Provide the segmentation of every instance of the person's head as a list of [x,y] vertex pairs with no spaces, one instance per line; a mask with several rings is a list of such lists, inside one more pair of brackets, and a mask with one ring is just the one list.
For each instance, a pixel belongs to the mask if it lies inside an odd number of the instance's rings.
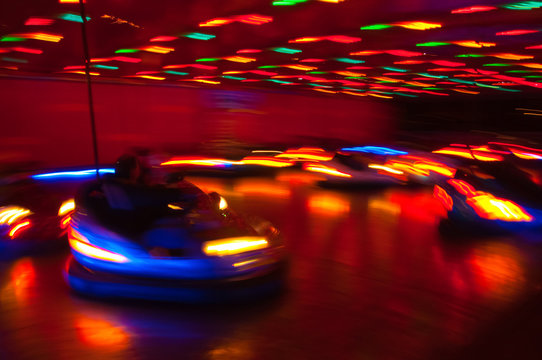
[[139,163],[138,159],[135,155],[129,154],[124,154],[118,158],[115,164],[115,176],[118,178],[136,182],[138,181],[141,175],[141,167]]

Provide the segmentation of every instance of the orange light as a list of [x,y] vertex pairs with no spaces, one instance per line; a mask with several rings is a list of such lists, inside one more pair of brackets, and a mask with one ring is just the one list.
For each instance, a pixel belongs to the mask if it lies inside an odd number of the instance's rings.
[[230,19],[220,18],[215,18],[217,19],[212,19],[202,23],[198,24],[201,27],[208,27],[219,26],[231,23],[235,20]]
[[220,84],[220,81],[216,81],[201,79],[191,79],[188,81],[194,81],[203,83],[212,84]]
[[463,180],[455,179],[451,179],[447,181],[450,185],[451,185],[460,193],[467,196],[468,197],[476,195],[476,192],[474,187],[467,182]]
[[367,56],[374,55],[382,53],[382,51],[378,51],[364,50],[366,51],[351,52],[350,55],[352,55]]
[[414,21],[410,22],[406,22],[396,23],[394,25],[409,29],[416,30],[425,30],[437,28],[441,28],[442,26],[441,24],[437,23],[431,23],[420,21]]
[[347,71],[334,71],[334,73],[344,76],[352,77],[365,76],[367,75],[365,74],[355,72]]
[[305,65],[300,65],[295,64],[291,65],[283,65],[281,66],[297,70],[307,71],[316,70],[317,68],[318,67],[314,67]]
[[310,196],[308,204],[309,209],[315,212],[322,213],[326,215],[333,214],[344,214],[350,212],[350,203],[347,199],[331,194],[316,194],[311,196]]
[[158,36],[153,38],[152,38],[148,41],[153,42],[165,42],[172,41],[178,39],[177,37],[173,36]]
[[533,220],[533,217],[526,212],[523,208],[513,201],[495,197],[489,193],[479,192],[477,195],[467,198],[467,202],[476,212],[480,217],[491,220],[499,220],[517,222],[529,222]]
[[58,212],[58,216],[62,216],[74,210],[75,208],[75,203],[73,198],[72,198],[63,202],[59,208]]
[[239,56],[231,56],[229,57],[225,57],[222,59],[234,62],[245,63],[256,61],[256,59],[255,58],[251,58]]
[[68,232],[68,238],[70,247],[75,251],[81,254],[89,257],[107,261],[123,263],[129,261],[126,257],[120,254],[109,251],[95,246],[90,243],[87,238],[80,234],[72,228]]
[[164,77],[148,75],[136,75],[133,77],[145,78],[143,79],[160,80],[165,80],[166,78]]
[[287,41],[290,43],[299,43],[314,42],[323,40],[323,38],[321,37],[303,37],[301,38],[294,39]]
[[433,153],[449,155],[457,156],[469,159],[473,159],[483,161],[501,161],[503,160],[502,156],[495,154],[486,153],[481,155],[478,151],[471,151],[467,149],[457,149],[447,147],[449,148],[444,148],[439,150],[433,151]]
[[60,228],[63,230],[66,229],[71,221],[71,216],[69,215],[62,220],[60,224]]
[[147,47],[141,48],[141,50],[154,53],[166,54],[175,50],[174,48],[171,48],[159,46],[149,46]]
[[6,224],[10,225],[16,221],[16,220],[21,219],[31,214],[30,210],[24,208],[13,206],[8,206],[0,208],[0,225]]
[[472,91],[463,89],[451,89],[454,91],[462,93],[476,95],[480,93],[476,91]]
[[491,47],[496,46],[496,43],[483,42],[479,42],[472,40],[465,40],[463,41],[457,41],[451,42],[454,44],[465,47],[479,48],[486,47]]
[[9,36],[38,40],[43,41],[54,42],[58,42],[63,39],[63,36],[51,34],[41,33],[27,33],[23,34],[13,34]]
[[433,193],[434,197],[438,199],[442,204],[446,210],[451,211],[453,208],[453,201],[452,199],[446,191],[441,187],[435,184]]
[[245,157],[238,163],[245,165],[258,165],[272,167],[286,167],[291,166],[294,164],[292,161],[274,158],[275,157],[260,157],[253,156],[249,157]]
[[512,60],[522,60],[533,59],[534,57],[535,56],[527,55],[521,55],[509,53],[499,53],[490,55],[491,56],[503,59]]
[[20,232],[26,229],[31,225],[30,221],[27,220],[14,226],[9,232],[8,235],[9,235],[11,239],[15,238]]
[[75,327],[78,335],[82,342],[88,345],[96,347],[112,347],[117,349],[122,348],[128,345],[129,335],[123,327],[104,320],[97,320],[85,317],[81,317],[76,320]]
[[288,158],[297,160],[302,161],[308,160],[327,161],[331,160],[333,158],[334,154],[326,151],[320,148],[300,148],[298,149],[289,149],[283,153],[276,156],[278,158]]
[[368,167],[374,169],[381,170],[394,174],[400,175],[404,174],[404,172],[400,170],[398,170],[388,166],[376,164],[369,164]]
[[344,172],[342,172],[332,167],[325,165],[321,164],[309,163],[308,163],[303,165],[303,170],[314,172],[321,173],[338,177],[352,178],[352,175]]

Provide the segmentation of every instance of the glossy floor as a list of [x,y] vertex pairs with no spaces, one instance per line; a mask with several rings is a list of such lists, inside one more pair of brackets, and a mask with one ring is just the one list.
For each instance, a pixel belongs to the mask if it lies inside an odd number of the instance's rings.
[[292,173],[280,175],[278,179],[262,178],[223,179],[195,178],[195,182],[209,191],[216,190],[227,198],[231,207],[269,219],[281,229],[291,254],[291,268],[288,277],[288,290],[280,296],[258,303],[233,306],[195,306],[126,302],[106,303],[82,298],[71,293],[60,276],[68,251],[0,263],[0,359],[153,359],[157,358],[200,359],[421,359],[542,358],[542,345],[538,344],[542,315],[539,292],[542,284],[542,244],[530,238],[505,236],[485,238],[445,239],[437,232],[441,208],[432,198],[430,188],[353,189],[346,191],[319,188],[308,178]]

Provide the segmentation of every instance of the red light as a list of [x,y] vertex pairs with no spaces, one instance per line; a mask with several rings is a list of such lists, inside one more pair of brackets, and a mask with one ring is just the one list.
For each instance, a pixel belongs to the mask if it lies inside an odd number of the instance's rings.
[[115,56],[117,57],[113,57],[112,60],[120,61],[121,62],[134,63],[138,63],[142,61],[141,59],[137,58],[128,57],[124,56]]
[[387,53],[391,55],[405,57],[411,57],[420,56],[424,54],[420,52],[407,51],[405,50],[386,50],[385,53]]
[[256,49],[240,49],[242,50],[238,50],[236,53],[240,54],[249,53],[258,53],[262,52],[262,50]]
[[451,185],[460,193],[467,196],[468,197],[477,195],[474,187],[465,181],[463,180],[453,179],[449,179],[447,182]]
[[30,17],[25,23],[24,25],[29,26],[45,26],[53,24],[55,20],[53,19],[44,18]]
[[434,197],[438,199],[442,204],[446,210],[451,211],[453,208],[453,200],[445,190],[441,187],[435,184],[433,193]]
[[436,61],[431,61],[433,64],[446,67],[451,67],[466,66],[466,64],[464,63],[455,62],[442,60],[434,60]]
[[14,51],[27,53],[34,54],[42,54],[43,52],[43,51],[38,49],[34,49],[22,47],[16,47],[11,49],[15,50]]
[[153,42],[165,42],[172,41],[178,39],[177,37],[173,36],[158,36],[153,38],[152,38],[148,41]]
[[539,30],[512,30],[510,31],[500,32],[496,33],[496,35],[501,36],[512,36],[521,35],[539,32]]
[[488,11],[497,9],[496,7],[490,6],[471,6],[469,7],[457,9],[451,11],[452,14],[460,14],[471,13]]

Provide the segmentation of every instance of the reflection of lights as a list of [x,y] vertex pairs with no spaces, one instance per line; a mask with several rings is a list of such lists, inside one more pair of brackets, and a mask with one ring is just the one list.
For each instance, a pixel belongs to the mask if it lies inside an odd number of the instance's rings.
[[465,47],[481,48],[484,47],[492,47],[497,45],[495,43],[483,42],[479,42],[472,40],[465,40],[463,41],[457,41],[451,42],[454,44]]
[[460,193],[467,196],[472,196],[476,195],[476,192],[473,186],[466,182],[467,181],[456,179],[451,179],[447,182],[451,185]]
[[267,240],[262,237],[244,236],[246,237],[231,238],[207,241],[203,245],[203,252],[209,256],[219,256],[232,255],[266,248],[269,245]]
[[193,39],[202,40],[208,40],[212,39],[216,37],[215,35],[202,33],[194,32],[195,33],[191,33],[183,35],[185,37]]
[[317,194],[315,195],[311,195],[309,199],[308,205],[311,211],[319,212],[323,212],[326,214],[332,213],[337,214],[342,214],[350,212],[350,204],[348,199],[343,198],[336,195],[328,194]]
[[158,37],[154,37],[149,40],[151,42],[165,42],[172,41],[177,39],[177,37],[173,36],[156,36]]
[[304,148],[293,149],[289,149],[283,153],[276,156],[278,158],[287,158],[301,161],[306,160],[328,161],[333,158],[334,154],[330,152],[326,152],[326,151],[320,148],[314,148],[302,147]]
[[85,344],[98,347],[125,347],[129,339],[129,335],[123,327],[115,325],[113,323],[103,320],[97,320],[85,317],[81,317],[76,320],[75,327],[80,338]]
[[[83,18],[80,15],[72,13],[65,13],[59,15],[58,18],[68,21],[76,22],[81,23],[83,22]],[[86,17],[86,21],[90,21],[91,19],[90,17]]]
[[220,26],[232,23],[233,22],[241,22],[246,24],[255,25],[260,25],[274,21],[271,16],[267,16],[255,14],[249,14],[247,15],[241,15],[233,16],[225,18],[217,18],[206,21],[199,24],[200,27],[209,27]]
[[495,154],[491,154],[487,153],[481,154],[477,151],[471,151],[467,149],[459,149],[450,147],[446,147],[441,149],[433,151],[433,153],[448,155],[457,156],[469,159],[474,159],[482,161],[501,161],[503,160],[502,156]]
[[33,39],[36,40],[52,42],[58,42],[63,39],[63,36],[51,34],[41,33],[25,33],[23,34],[17,34],[9,35],[9,36],[17,38]]
[[162,54],[166,54],[175,50],[174,48],[171,48],[159,46],[148,46],[140,49],[149,52]]
[[35,278],[36,274],[34,266],[30,258],[24,258],[15,262],[11,268],[10,273],[10,280],[0,292],[0,302],[9,301],[11,297],[17,302],[21,302],[24,306],[31,297],[30,291],[32,291],[35,284]]
[[539,32],[539,30],[510,30],[512,31],[508,31],[500,32],[496,33],[497,36],[512,36],[521,35]]
[[120,254],[109,251],[95,246],[90,243],[87,238],[80,234],[72,228],[68,232],[68,238],[70,247],[75,251],[82,255],[101,260],[122,263],[129,261],[126,257]]
[[452,14],[460,14],[471,13],[488,11],[497,9],[496,7],[490,6],[471,6],[469,7],[468,7],[457,9],[451,11]]
[[58,211],[58,216],[62,216],[74,210],[75,208],[75,203],[73,198],[67,200],[62,203]]
[[243,63],[247,63],[252,62],[257,60],[255,58],[251,58],[239,56],[228,56],[230,57],[225,57],[222,59],[229,61]]
[[284,184],[277,183],[272,181],[257,181],[251,180],[249,181],[244,181],[234,186],[234,190],[236,193],[247,194],[256,194],[261,195],[268,196],[272,198],[288,198],[290,195],[290,189]]
[[235,161],[226,160],[226,159],[209,158],[187,157],[176,157],[160,164],[162,166],[172,166],[185,165],[208,166],[224,166],[231,165],[235,163]]
[[489,55],[491,56],[503,59],[512,60],[522,60],[533,59],[534,57],[535,56],[527,55],[521,55],[509,53],[498,53],[497,54],[493,54]]
[[371,197],[368,202],[368,205],[369,209],[382,211],[393,215],[397,215],[401,213],[401,209],[400,206],[385,199],[373,198]]
[[8,233],[9,237],[13,239],[14,238],[20,233],[30,227],[31,223],[27,220],[14,226]]
[[29,26],[47,26],[53,24],[55,20],[53,19],[43,18],[35,17],[31,17],[27,19],[24,25]]
[[340,177],[351,178],[352,176],[353,175],[338,170],[332,167],[323,164],[309,163],[308,163],[303,165],[303,169],[307,171],[315,172],[333,176]]
[[286,167],[291,166],[294,164],[292,161],[284,159],[278,159],[274,157],[253,156],[249,156],[242,159],[239,163],[245,165],[256,165],[272,167]]

